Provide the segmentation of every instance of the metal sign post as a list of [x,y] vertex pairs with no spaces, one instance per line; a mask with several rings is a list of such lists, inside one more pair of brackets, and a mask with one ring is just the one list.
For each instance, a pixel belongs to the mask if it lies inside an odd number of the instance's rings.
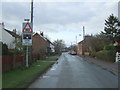
[[22,45],[26,46],[26,67],[28,67],[28,46],[32,46],[32,31],[33,33],[32,28],[32,24],[28,22],[30,21],[28,19],[27,22],[24,22],[23,25],[22,29],[23,27],[22,32]]
[[28,67],[28,46],[26,46],[27,50],[26,48],[26,67]]

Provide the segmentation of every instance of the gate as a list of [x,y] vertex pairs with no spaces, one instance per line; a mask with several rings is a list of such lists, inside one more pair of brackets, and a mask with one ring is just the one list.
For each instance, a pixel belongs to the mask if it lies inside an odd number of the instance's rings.
[[120,52],[117,52],[116,55],[116,62],[120,61]]

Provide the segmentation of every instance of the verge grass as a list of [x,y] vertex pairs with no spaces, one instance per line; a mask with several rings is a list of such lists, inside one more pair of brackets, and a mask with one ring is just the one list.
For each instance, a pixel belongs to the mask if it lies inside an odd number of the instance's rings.
[[31,67],[24,70],[19,69],[21,68],[13,70],[5,73],[3,73],[2,78],[2,88],[27,88],[30,83],[34,80],[37,78],[35,77],[37,77],[44,72],[53,64],[55,63],[52,62],[34,62],[32,66]]

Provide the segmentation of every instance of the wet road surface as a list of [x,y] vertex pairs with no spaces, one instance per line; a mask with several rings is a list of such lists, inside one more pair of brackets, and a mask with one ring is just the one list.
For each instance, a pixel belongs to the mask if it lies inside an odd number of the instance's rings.
[[102,68],[94,64],[90,63],[89,63],[82,58],[76,55],[74,56],[67,53],[63,53],[60,57],[57,64],[54,64],[52,68],[46,73],[41,77],[37,77],[39,78],[28,87],[31,88],[117,88],[118,86],[118,78],[117,76]]

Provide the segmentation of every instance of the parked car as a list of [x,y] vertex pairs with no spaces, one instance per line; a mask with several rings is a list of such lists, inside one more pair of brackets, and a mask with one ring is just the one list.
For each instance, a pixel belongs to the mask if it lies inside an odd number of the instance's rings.
[[78,52],[72,51],[68,54],[73,55],[77,55],[77,53]]

